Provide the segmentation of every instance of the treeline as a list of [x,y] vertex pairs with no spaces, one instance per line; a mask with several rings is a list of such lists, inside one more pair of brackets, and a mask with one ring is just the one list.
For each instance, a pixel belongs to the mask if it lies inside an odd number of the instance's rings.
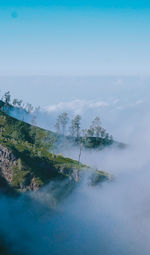
[[[82,137],[85,141],[89,141],[88,138],[93,138],[92,141],[94,141],[94,138],[98,138],[105,141],[110,145],[113,141],[113,137],[102,127],[100,118],[98,116],[93,119],[93,120],[87,129],[81,127],[82,118],[80,114],[76,115],[73,119],[70,119],[68,114],[67,112],[63,112],[57,116],[56,122],[54,126],[56,131],[56,134],[62,136],[67,136],[77,141],[81,140]],[[34,107],[29,103],[25,104],[22,100],[15,99],[17,98],[12,99],[9,91],[4,93],[4,95],[2,95],[1,99],[3,103],[3,110],[8,113],[11,107],[23,110],[22,115],[22,120],[24,120],[24,112],[28,113],[26,114],[31,114],[31,124],[32,126],[36,124],[36,119],[38,115],[40,108],[41,107]]]
[[56,121],[55,127],[57,134],[61,135],[66,136],[68,135],[77,139],[81,138],[80,137],[84,138],[91,137],[106,139],[112,141],[113,141],[113,139],[112,135],[108,135],[110,134],[101,126],[101,121],[99,117],[98,116],[94,118],[89,127],[90,128],[84,129],[82,129],[81,126],[81,122],[82,118],[80,115],[76,115],[73,119],[70,120],[68,115],[66,112],[62,112],[64,113],[59,114]]
[[37,116],[40,110],[40,108],[39,106],[35,107],[30,103],[24,103],[23,100],[20,100],[16,98],[12,99],[12,97],[9,91],[8,91],[4,93],[5,94],[1,96],[0,100],[4,103],[0,105],[1,111],[2,109],[5,113],[9,114],[12,109],[20,110],[19,114],[20,113],[21,114],[20,118],[23,122],[26,114],[31,117],[30,122],[31,125],[36,125],[36,122]]
[[8,91],[4,93],[5,94],[1,96],[1,100],[3,101],[5,109],[8,110],[10,109],[7,107],[12,106],[16,108],[25,110],[26,112],[30,114],[30,113],[34,112],[38,112],[40,109],[39,105],[38,107],[33,107],[31,103],[26,103],[26,104],[22,101],[24,100],[20,100],[16,98],[12,99],[10,92],[11,91]]

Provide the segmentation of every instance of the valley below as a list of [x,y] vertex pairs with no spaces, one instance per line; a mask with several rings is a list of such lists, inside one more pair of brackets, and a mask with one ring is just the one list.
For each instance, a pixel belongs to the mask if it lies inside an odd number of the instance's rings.
[[[115,142],[98,147],[93,146],[94,141],[90,136],[90,146],[84,146],[80,144],[81,139],[70,143],[70,137],[60,137],[53,132],[42,129],[36,126],[14,118],[7,113],[1,110],[0,113],[0,123],[1,127],[0,140],[0,254],[5,255],[77,255],[81,255],[85,254],[90,255],[118,255],[149,255],[150,249],[149,243],[150,225],[150,217],[149,196],[150,192],[149,183],[149,144],[146,130],[142,139],[139,134],[137,139],[131,140],[131,144],[125,145]],[[55,137],[55,146],[50,148],[48,146],[50,140]]]

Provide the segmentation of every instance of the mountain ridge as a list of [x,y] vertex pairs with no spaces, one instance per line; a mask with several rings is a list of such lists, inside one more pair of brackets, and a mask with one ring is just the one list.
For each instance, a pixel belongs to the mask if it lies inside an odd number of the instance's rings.
[[[0,170],[1,176],[7,183],[11,187],[17,190],[26,191],[34,191],[38,189],[44,185],[48,184],[49,181],[58,179],[61,180],[67,178],[73,183],[78,182],[80,178],[80,174],[81,170],[93,170],[92,168],[82,164],[80,162],[58,155],[49,152],[50,147],[54,145],[50,143],[51,138],[51,134],[53,137],[55,134],[35,126],[31,125],[7,115],[7,114],[0,109]],[[99,174],[99,181],[104,180],[109,180],[111,176],[103,171],[96,172],[95,171],[96,175]]]

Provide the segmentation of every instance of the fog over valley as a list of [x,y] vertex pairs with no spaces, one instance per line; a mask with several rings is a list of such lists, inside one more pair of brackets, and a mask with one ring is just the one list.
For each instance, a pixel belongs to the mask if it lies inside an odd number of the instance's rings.
[[0,0],[0,133],[0,255],[150,255],[150,69],[150,34],[149,30],[150,18],[150,0],[109,0],[105,1],[91,0]]
[[[150,255],[150,249],[149,239],[150,233],[150,159],[149,155],[150,149],[150,120],[148,95],[150,78],[137,77],[111,78],[102,78],[78,78],[74,78],[73,85],[69,85],[70,82],[69,77],[63,85],[64,100],[59,103],[56,101],[51,104],[51,98],[54,96],[49,94],[48,104],[46,93],[50,93],[47,83],[53,84],[56,79],[45,79],[45,88],[41,97],[41,101],[37,100],[41,108],[37,116],[36,125],[52,130],[56,132],[54,125],[58,115],[63,112],[68,112],[70,119],[77,114],[82,115],[82,125],[86,127],[92,120],[94,116],[99,116],[103,126],[109,133],[113,135],[115,141],[122,143],[125,146],[119,146],[114,143],[108,146],[93,148],[81,147],[76,144],[66,142],[53,153],[78,161],[80,154],[80,163],[84,164],[84,168],[80,175],[79,179],[74,186],[70,186],[70,179],[51,180],[39,189],[33,191],[21,192],[19,196],[9,196],[5,193],[1,193],[0,198],[0,236],[5,246],[10,248],[11,254],[34,255],[78,255],[88,254],[99,255]],[[95,185],[91,185],[90,178],[94,173],[95,169],[108,173],[111,177]],[[74,82],[78,88],[78,80],[84,85],[78,97],[76,93],[72,97],[71,87],[68,91],[68,86],[73,86],[75,92]],[[17,118],[22,119],[13,109],[9,114]],[[11,82],[4,79],[7,89],[11,89]],[[107,83],[113,83],[110,92]],[[52,154],[52,161],[58,157]],[[12,96],[17,97],[12,89]],[[31,120],[24,119],[32,125]],[[92,96],[96,93],[92,91],[96,91],[97,97]],[[40,85],[36,90],[41,90]],[[85,85],[87,81],[87,93]],[[91,90],[91,96],[88,95]],[[90,170],[87,166],[91,166]]]

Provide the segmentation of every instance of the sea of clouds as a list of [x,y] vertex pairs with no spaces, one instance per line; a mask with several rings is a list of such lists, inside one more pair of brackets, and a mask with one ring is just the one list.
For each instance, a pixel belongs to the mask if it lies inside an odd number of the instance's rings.
[[[63,200],[57,203],[56,194],[64,192],[65,185],[62,183],[51,183],[40,191],[34,194],[22,195],[18,198],[9,198],[1,194],[0,199],[0,232],[6,244],[14,254],[33,255],[81,255],[85,254],[92,255],[150,255],[150,245],[149,241],[150,231],[150,187],[149,183],[150,177],[150,120],[148,96],[149,87],[143,83],[143,88],[140,80],[140,85],[136,84],[130,89],[127,82],[120,88],[120,92],[116,90],[116,101],[118,92],[120,96],[113,106],[103,105],[104,108],[110,107],[112,114],[108,111],[104,119],[105,124],[115,121],[117,123],[111,125],[111,129],[112,133],[118,135],[118,139],[127,144],[126,148],[122,149],[113,146],[100,151],[96,150],[83,150],[81,156],[81,161],[97,169],[106,171],[112,174],[113,178],[111,182],[105,182],[97,186],[89,186],[88,175],[84,174],[74,190]],[[77,148],[72,147],[61,152],[64,156],[68,156],[77,160],[79,152]],[[82,112],[88,116],[88,105],[92,104],[92,111],[97,115],[97,101],[92,100],[90,104],[82,103]],[[48,107],[46,111],[56,113],[60,111],[61,106],[63,111],[67,109],[67,103]],[[84,112],[84,105],[86,105],[86,111]]]

